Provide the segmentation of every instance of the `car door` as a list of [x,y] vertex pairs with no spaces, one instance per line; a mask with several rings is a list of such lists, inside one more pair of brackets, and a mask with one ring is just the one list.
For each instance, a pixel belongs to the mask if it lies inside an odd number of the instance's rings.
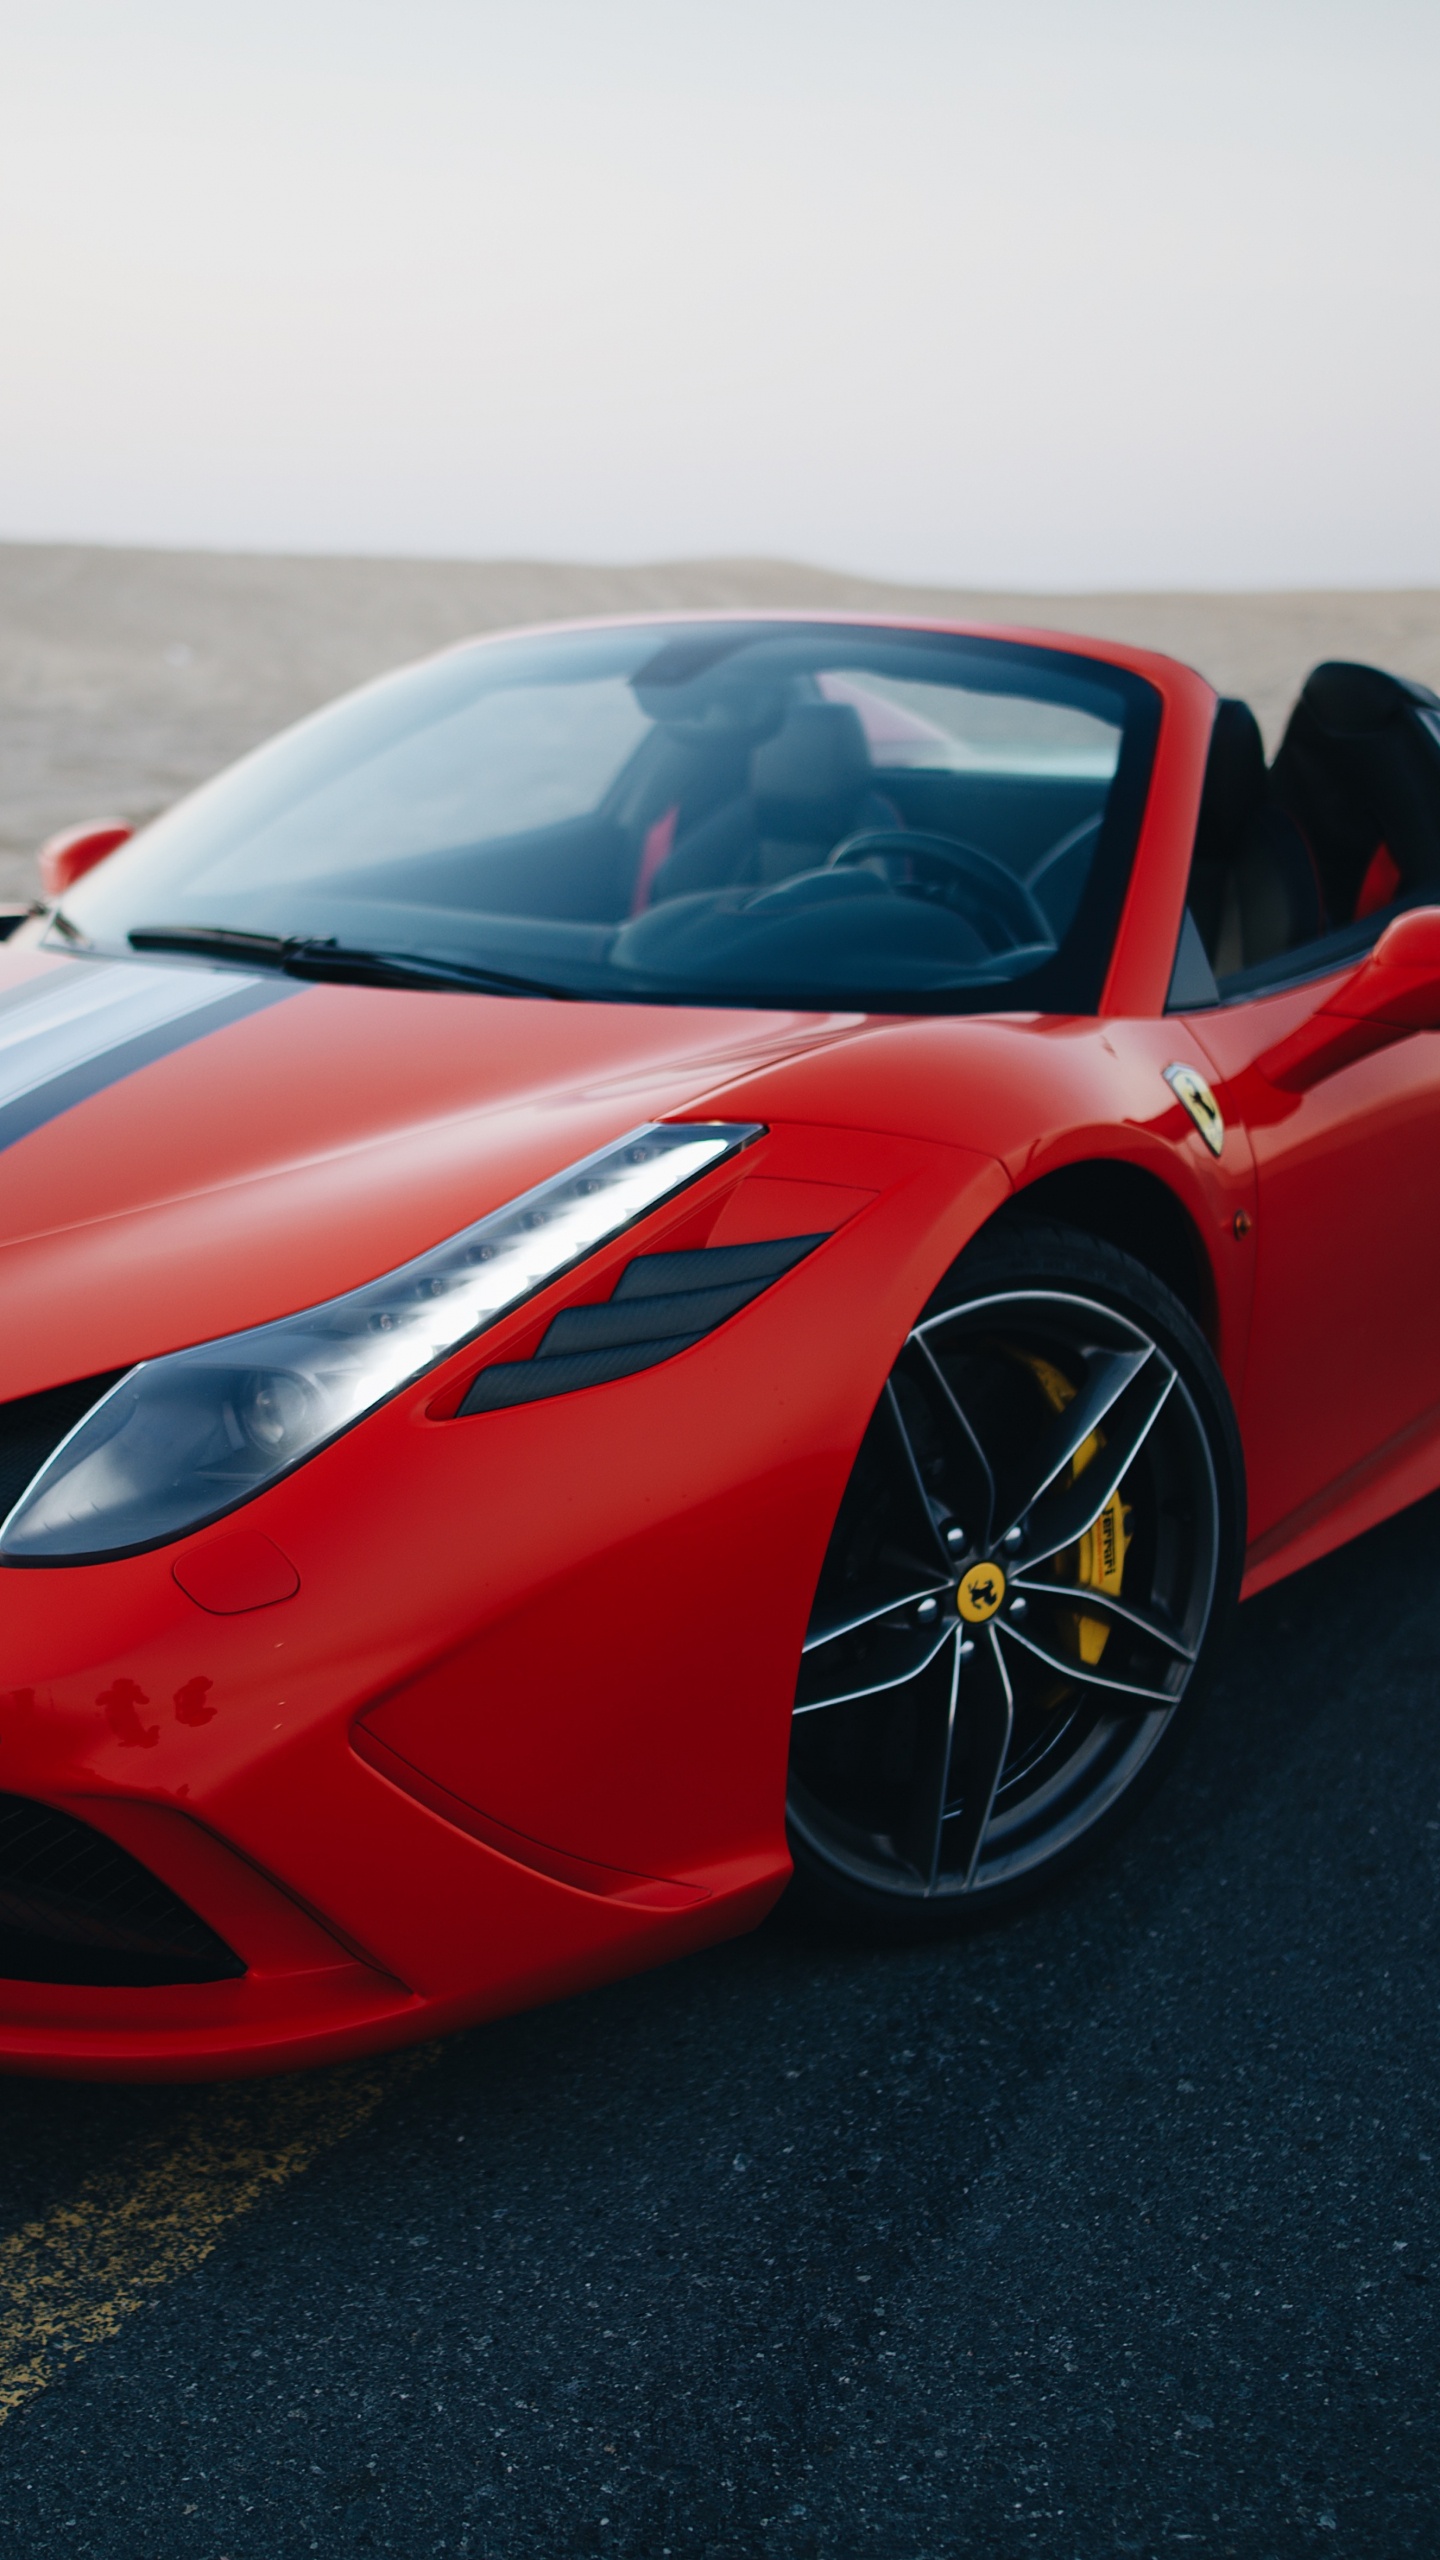
[[[1440,1250],[1440,1033],[1424,1030],[1333,1068],[1307,1090],[1286,1089],[1283,1061],[1366,956],[1363,947],[1298,982],[1256,990],[1185,1016],[1186,1028],[1213,1064],[1226,1113],[1244,1118],[1256,1166],[1255,1294],[1240,1419],[1248,1460],[1252,1563],[1304,1531],[1307,1513],[1325,1513],[1393,1467],[1411,1467],[1403,1499],[1426,1488],[1432,1476],[1424,1445],[1440,1426],[1440,1328],[1435,1319]],[[1304,953],[1289,954],[1289,969],[1303,968]]]

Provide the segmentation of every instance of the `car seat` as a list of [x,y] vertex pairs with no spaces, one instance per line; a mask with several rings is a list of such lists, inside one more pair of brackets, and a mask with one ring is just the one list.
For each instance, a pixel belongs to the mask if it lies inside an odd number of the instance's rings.
[[1276,802],[1297,822],[1313,851],[1328,921],[1338,927],[1401,894],[1440,888],[1440,699],[1425,688],[1360,664],[1327,661],[1312,670],[1297,701],[1273,767],[1272,788]]
[[792,705],[779,729],[750,752],[747,793],[681,835],[653,882],[650,902],[743,883],[771,883],[823,864],[837,843],[866,827],[894,828],[902,823],[891,802],[872,790],[870,756],[859,714],[851,704],[808,701]]
[[759,877],[779,880],[797,870],[819,867],[837,844],[867,823],[879,826],[897,823],[887,801],[869,813],[863,805],[870,796],[871,760],[862,722],[853,704],[814,702],[795,705],[778,734],[755,749],[751,761],[751,792],[759,851]]
[[1242,700],[1222,698],[1217,705],[1202,791],[1188,902],[1217,980],[1261,964],[1316,937],[1325,927],[1317,871],[1302,830],[1269,791],[1261,732],[1252,709]]

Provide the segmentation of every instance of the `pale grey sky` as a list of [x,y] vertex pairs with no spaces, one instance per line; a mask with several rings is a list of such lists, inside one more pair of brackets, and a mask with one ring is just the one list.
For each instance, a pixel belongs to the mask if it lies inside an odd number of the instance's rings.
[[934,580],[1042,586],[1440,583],[1440,9],[1435,0],[612,0],[608,0],[0,0],[0,535],[237,546],[622,559],[758,551]]

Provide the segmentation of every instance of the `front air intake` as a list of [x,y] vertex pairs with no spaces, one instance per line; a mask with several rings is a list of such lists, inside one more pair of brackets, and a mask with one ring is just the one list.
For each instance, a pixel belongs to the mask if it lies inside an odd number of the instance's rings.
[[494,1364],[479,1373],[458,1410],[464,1416],[558,1396],[638,1373],[682,1352],[743,1308],[826,1239],[815,1235],[636,1257],[625,1268],[609,1301],[563,1309],[550,1324],[532,1360]]
[[215,1981],[240,1976],[247,1969],[208,1925],[129,1853],[88,1824],[50,1807],[15,1795],[0,1795],[0,1978],[80,1985],[145,1986]]

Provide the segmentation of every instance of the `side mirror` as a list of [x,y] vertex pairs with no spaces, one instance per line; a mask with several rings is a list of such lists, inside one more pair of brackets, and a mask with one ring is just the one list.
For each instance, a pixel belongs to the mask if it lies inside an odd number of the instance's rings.
[[88,823],[53,835],[42,846],[38,859],[42,890],[46,900],[54,902],[79,878],[98,864],[134,833],[130,825],[121,820]]
[[1425,907],[1400,915],[1386,928],[1366,961],[1326,1005],[1326,1014],[1402,1031],[1440,1029],[1440,907]]
[[1291,1091],[1305,1091],[1341,1067],[1421,1030],[1440,1030],[1440,907],[1415,908],[1393,920],[1355,972],[1334,991],[1322,1009],[1256,1063],[1269,1081]]

